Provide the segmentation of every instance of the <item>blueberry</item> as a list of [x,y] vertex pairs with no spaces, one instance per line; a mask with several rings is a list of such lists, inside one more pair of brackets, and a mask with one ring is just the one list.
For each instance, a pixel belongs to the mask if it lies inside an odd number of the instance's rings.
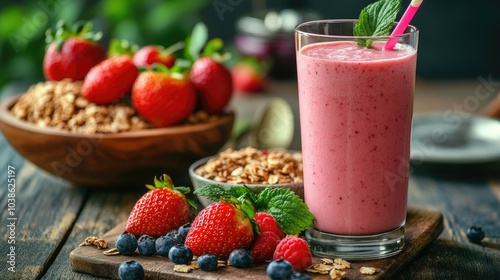
[[467,231],[467,238],[468,238],[470,242],[476,243],[480,243],[481,241],[485,236],[485,234],[481,227],[471,226],[473,227],[468,228]]
[[115,239],[115,246],[120,253],[120,254],[125,255],[130,255],[134,253],[138,245],[136,237],[132,234],[127,232],[125,232],[121,234]]
[[147,256],[155,254],[156,252],[155,240],[151,236],[147,235],[142,235],[138,240],[138,248],[139,254]]
[[179,234],[177,230],[172,230],[168,232],[166,236],[168,236],[172,238],[174,242],[174,244],[178,244],[180,245],[184,244],[184,240],[183,239]]
[[283,259],[277,259],[279,260],[272,261],[268,266],[266,270],[266,272],[268,276],[271,280],[279,280],[290,279],[294,272],[293,267],[289,262]]
[[243,249],[235,249],[230,253],[229,257],[229,261],[231,265],[237,268],[247,268],[251,266],[253,262],[253,258],[249,250]]
[[169,236],[162,236],[158,238],[157,238],[155,242],[156,250],[158,254],[164,256],[168,257],[168,254],[170,250],[175,244],[174,240]]
[[204,271],[213,271],[217,269],[218,265],[218,260],[216,256],[214,255],[208,254],[204,254],[197,259],[197,264],[200,269]]
[[141,264],[133,260],[132,261],[128,261],[121,263],[118,269],[118,275],[120,280],[139,280],[144,279],[144,274],[145,276],[144,270]]
[[177,231],[179,236],[182,240],[182,243],[184,243],[186,237],[189,230],[191,226],[191,223],[187,223],[185,224],[180,226]]
[[169,259],[176,264],[188,264],[192,261],[193,257],[193,254],[190,248],[186,246],[178,244],[175,244],[170,250],[168,254]]
[[294,272],[291,277],[290,280],[312,280],[312,279],[309,275],[299,272]]

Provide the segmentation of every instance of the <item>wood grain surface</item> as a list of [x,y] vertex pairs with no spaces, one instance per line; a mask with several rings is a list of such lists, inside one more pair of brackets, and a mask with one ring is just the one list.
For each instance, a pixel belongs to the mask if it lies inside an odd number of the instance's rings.
[[[101,277],[118,279],[117,271],[120,264],[125,261],[134,259],[143,265],[148,279],[221,279],[234,280],[249,277],[253,279],[268,279],[265,270],[268,264],[257,264],[247,269],[239,269],[232,267],[221,268],[214,272],[205,272],[199,269],[188,273],[180,273],[172,271],[174,264],[165,257],[159,256],[142,256],[137,253],[131,256],[105,256],[102,251],[92,246],[85,246],[74,249],[70,255],[70,264],[73,270]],[[346,269],[346,279],[390,279],[414,258],[441,233],[443,228],[442,215],[438,212],[419,209],[410,209],[407,216],[406,239],[406,245],[403,251],[399,255],[389,258],[377,260],[352,262],[352,269]],[[113,249],[115,238],[124,231],[124,223],[121,223],[110,231],[101,236]],[[363,266],[375,267],[378,271],[374,276],[366,276],[359,273],[359,268]],[[314,279],[329,279],[330,276],[308,273]],[[320,263],[319,258],[315,258],[314,263]]]

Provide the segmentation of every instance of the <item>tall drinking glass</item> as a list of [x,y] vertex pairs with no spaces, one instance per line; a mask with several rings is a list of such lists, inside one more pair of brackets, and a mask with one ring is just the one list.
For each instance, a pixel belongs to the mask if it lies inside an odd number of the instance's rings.
[[[296,41],[300,120],[303,160],[305,201],[315,218],[315,225],[305,233],[313,254],[318,256],[337,257],[354,260],[383,258],[399,253],[404,245],[404,235],[407,206],[410,142],[417,55],[418,30],[414,26],[409,26],[393,50],[382,50],[389,37],[353,37],[353,26],[356,20],[322,20],[299,24],[295,31]],[[356,45],[359,40],[373,40],[371,49]]]

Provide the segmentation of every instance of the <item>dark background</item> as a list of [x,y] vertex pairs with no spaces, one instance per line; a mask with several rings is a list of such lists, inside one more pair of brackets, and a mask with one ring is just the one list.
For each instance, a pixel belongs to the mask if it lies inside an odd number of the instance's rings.
[[[249,13],[257,6],[266,1],[232,0],[132,0],[127,1],[113,0],[92,1],[74,0],[1,0],[0,8],[0,89],[21,83],[27,84],[43,80],[42,67],[44,48],[44,33],[47,28],[53,27],[58,20],[63,19],[70,23],[83,19],[94,21],[94,29],[103,31],[107,36],[101,41],[104,45],[111,38],[128,39],[140,45],[149,44],[159,44],[167,46],[184,38],[198,20],[204,22],[209,26],[210,37],[222,37],[230,49],[236,30],[235,23],[240,17]],[[426,79],[474,79],[480,76],[492,75],[495,79],[500,78],[500,1],[494,0],[446,0],[432,1],[426,0],[411,23],[420,29],[419,57],[417,71],[419,78]],[[316,11],[323,18],[357,18],[361,9],[374,0],[314,0],[306,1],[288,0],[267,1],[266,8],[279,11],[286,8],[292,8]],[[401,14],[410,1],[404,0]],[[221,6],[226,8],[221,13]]]

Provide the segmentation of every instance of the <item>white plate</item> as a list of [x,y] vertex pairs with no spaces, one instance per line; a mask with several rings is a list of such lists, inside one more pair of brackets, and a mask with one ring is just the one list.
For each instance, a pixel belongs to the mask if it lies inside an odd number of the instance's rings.
[[410,157],[412,161],[417,162],[452,163],[482,163],[500,160],[500,121],[481,116],[464,113],[456,113],[449,111],[444,112],[439,112],[415,115],[413,119],[412,138]]

